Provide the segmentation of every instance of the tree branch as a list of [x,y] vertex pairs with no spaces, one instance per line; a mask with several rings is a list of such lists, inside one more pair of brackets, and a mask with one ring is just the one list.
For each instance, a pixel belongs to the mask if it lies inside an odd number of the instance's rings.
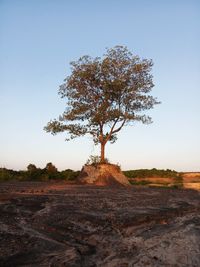
[[114,122],[113,126],[111,128],[110,132],[106,138],[105,141],[105,143],[109,140],[114,131],[113,131],[115,126],[118,121],[118,117]]
[[120,131],[124,125],[126,121],[126,119],[124,119],[120,127],[113,131],[112,134],[116,133]]

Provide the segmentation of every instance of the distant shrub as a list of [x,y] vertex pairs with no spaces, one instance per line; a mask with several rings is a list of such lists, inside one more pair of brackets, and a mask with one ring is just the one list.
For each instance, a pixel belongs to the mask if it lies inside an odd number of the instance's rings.
[[0,182],[3,181],[16,181],[14,180],[22,181],[27,179],[27,175],[26,171],[16,171],[9,169],[4,168],[0,168]]
[[179,189],[183,187],[183,184],[174,184],[172,187],[172,188],[177,189]]
[[179,173],[175,178],[174,181],[174,185],[173,186],[177,188],[183,188],[183,179],[182,174]]
[[5,168],[0,168],[0,181],[3,181],[12,180],[13,176],[14,175],[10,172],[12,171]]
[[151,184],[151,182],[144,180],[138,181],[130,180],[130,183],[133,185],[147,185]]
[[38,168],[33,164],[29,164],[27,167],[27,180],[36,181],[40,181],[43,176],[44,178],[45,173],[46,175],[46,171],[47,170]]
[[[89,159],[87,160],[86,165],[97,165],[101,163],[101,157],[96,155],[90,155]],[[110,161],[106,158],[105,158],[104,162],[102,162],[108,164],[109,162]]]
[[78,176],[80,172],[69,169],[59,172],[55,166],[51,163],[48,163],[44,169],[38,168],[33,164],[29,164],[27,167],[27,171],[16,171],[4,168],[0,168],[0,182],[7,181],[39,181],[60,180],[75,180]]
[[27,169],[29,172],[33,172],[37,170],[37,167],[33,164],[29,164],[27,167]]
[[132,170],[124,171],[123,173],[129,178],[145,178],[152,177],[175,178],[180,178],[181,180],[181,177],[179,173],[173,170],[168,169],[166,170],[161,170],[154,168],[152,169],[144,169]]
[[81,171],[74,171],[70,169],[66,169],[68,170],[61,171],[59,174],[59,179],[73,181],[71,180],[76,180],[76,179],[78,176],[80,172]]
[[48,174],[50,180],[51,179],[56,179],[57,177],[58,171],[56,167],[50,162],[48,163],[47,164],[45,168],[46,174]]
[[[124,174],[128,177],[131,184],[136,185],[140,185],[159,186],[159,188],[163,187],[170,188],[182,188],[183,186],[183,179],[182,174],[170,169],[162,170],[156,169],[154,168],[149,170],[147,169],[132,170],[124,171]],[[172,181],[170,183],[163,181],[164,182],[159,181],[155,182],[149,181],[148,178],[157,178],[171,178]],[[146,180],[141,180],[143,179],[148,179]],[[137,178],[137,182],[136,180]]]

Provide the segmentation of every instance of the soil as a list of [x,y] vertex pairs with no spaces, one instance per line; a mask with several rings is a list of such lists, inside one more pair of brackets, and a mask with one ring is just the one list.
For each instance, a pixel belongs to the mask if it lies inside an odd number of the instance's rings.
[[183,173],[183,185],[185,188],[189,188],[199,190],[200,192],[200,172],[193,172],[189,173]]
[[31,182],[0,183],[0,266],[6,267],[29,266],[50,266],[55,267],[59,266],[76,267],[116,267],[147,266],[158,267],[162,266],[173,267],[200,266],[200,192],[193,190],[135,187],[106,187],[90,185],[79,185],[63,183]]
[[104,186],[113,186],[111,187],[118,186],[129,186],[130,184],[127,177],[123,174],[119,167],[119,166],[112,164],[99,164],[95,165],[84,165],[82,169],[78,178],[79,182],[85,184],[90,184]]

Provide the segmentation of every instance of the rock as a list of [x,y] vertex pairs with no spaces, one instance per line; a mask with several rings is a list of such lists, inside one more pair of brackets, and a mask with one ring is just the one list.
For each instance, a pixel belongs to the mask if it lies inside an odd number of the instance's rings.
[[78,178],[78,181],[85,184],[92,184],[102,186],[108,185],[112,186],[119,185],[123,185],[127,186],[130,185],[128,180],[127,178],[122,172],[119,167],[119,166],[111,164],[98,164],[96,165],[87,165],[83,166],[83,167]]
[[[0,267],[16,267],[20,266],[35,267],[63,266],[72,267],[132,267],[200,267],[200,192],[192,190],[161,188],[151,188],[131,186],[127,187],[117,187],[68,184],[64,182],[58,186],[57,182],[22,182],[14,182],[10,193],[2,193],[8,182],[0,183],[0,200],[4,201],[0,205]],[[46,194],[20,194],[21,189],[28,193],[33,187],[34,191],[42,186]],[[47,193],[51,189],[54,193]]]

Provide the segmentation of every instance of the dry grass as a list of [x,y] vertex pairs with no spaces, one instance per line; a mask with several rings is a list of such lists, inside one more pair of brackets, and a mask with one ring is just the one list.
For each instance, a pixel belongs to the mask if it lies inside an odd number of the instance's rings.
[[191,189],[200,190],[200,172],[190,172],[188,173],[184,173],[182,174],[183,180],[183,184],[184,188]]

